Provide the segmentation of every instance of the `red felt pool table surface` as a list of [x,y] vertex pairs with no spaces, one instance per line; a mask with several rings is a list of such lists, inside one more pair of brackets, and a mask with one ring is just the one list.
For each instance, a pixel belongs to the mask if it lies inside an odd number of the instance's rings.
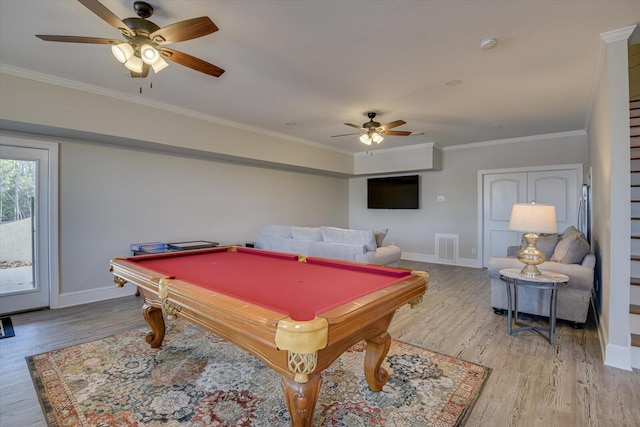
[[278,312],[300,321],[310,320],[321,313],[393,284],[410,275],[409,271],[316,258],[306,257],[300,263],[297,255],[270,252],[240,247],[233,251],[223,248],[126,258],[129,262],[162,275],[229,296]]

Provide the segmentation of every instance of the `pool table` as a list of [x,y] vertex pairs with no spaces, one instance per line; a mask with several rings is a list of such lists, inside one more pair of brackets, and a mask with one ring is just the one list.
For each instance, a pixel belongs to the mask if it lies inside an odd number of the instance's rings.
[[128,282],[136,285],[144,299],[143,314],[151,329],[145,340],[153,347],[161,346],[165,330],[164,316],[170,319],[179,316],[208,330],[254,355],[281,375],[281,383],[293,426],[310,426],[321,385],[321,372],[355,343],[366,339],[365,374],[370,390],[380,391],[388,379],[388,374],[381,365],[389,349],[391,339],[387,331],[397,308],[408,303],[413,306],[420,302],[428,284],[428,273],[287,254],[233,246],[210,249],[113,259],[110,267],[117,285],[122,286]]

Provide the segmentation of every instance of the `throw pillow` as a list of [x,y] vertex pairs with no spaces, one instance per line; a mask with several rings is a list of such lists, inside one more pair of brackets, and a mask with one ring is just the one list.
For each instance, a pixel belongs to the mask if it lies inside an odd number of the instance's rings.
[[323,241],[327,241],[351,244],[358,244],[366,246],[368,251],[376,251],[376,243],[373,230],[356,230],[344,229],[333,227],[323,227],[321,229]]
[[292,238],[291,231],[291,226],[278,225],[262,224],[260,230],[260,234],[264,236],[286,238]]
[[377,248],[378,247],[382,247],[382,243],[388,232],[388,229],[377,229],[379,230],[374,230],[374,234]]
[[561,239],[572,234],[583,235],[584,238],[584,236],[581,231],[580,231],[576,228],[573,226],[569,226],[561,235]]
[[566,264],[580,264],[584,258],[590,251],[590,246],[583,233],[567,229],[558,243],[554,252],[550,260]]
[[322,235],[320,227],[305,227],[291,226],[291,234],[293,239],[302,240],[322,241]]

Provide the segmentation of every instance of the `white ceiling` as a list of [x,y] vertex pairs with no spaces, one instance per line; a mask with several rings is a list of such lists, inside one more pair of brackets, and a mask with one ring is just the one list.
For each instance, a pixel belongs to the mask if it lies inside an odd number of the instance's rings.
[[[109,46],[46,42],[36,38],[35,34],[73,35],[122,39],[120,33],[75,0],[0,0],[0,65],[19,73],[25,70],[175,106],[229,122],[353,152],[366,151],[356,135],[338,138],[330,136],[355,131],[342,123],[366,123],[368,110],[378,112],[377,120],[383,124],[400,118],[408,123],[395,129],[415,132],[409,137],[387,137],[378,149],[432,142],[444,146],[584,129],[588,118],[594,80],[604,51],[600,34],[640,22],[640,1],[596,0],[503,1],[467,0],[149,0],[156,10],[150,20],[161,26],[206,14],[221,29],[214,34],[169,46],[205,60],[227,70],[219,79],[174,64],[145,80],[130,78],[127,70],[111,56]],[[133,17],[132,0],[101,0],[119,18]],[[480,50],[480,41],[490,35],[499,41],[493,50]],[[451,80],[462,80],[459,86],[446,85]]]

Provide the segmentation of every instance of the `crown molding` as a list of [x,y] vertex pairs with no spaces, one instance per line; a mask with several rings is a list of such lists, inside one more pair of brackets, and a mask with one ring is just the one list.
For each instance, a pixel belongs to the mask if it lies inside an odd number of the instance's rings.
[[619,29],[614,30],[600,34],[600,36],[607,44],[625,40],[628,40],[631,35],[634,31],[637,25],[633,25]]
[[[441,147],[433,142],[407,146],[380,149],[354,153],[303,139],[224,119],[164,103],[95,86],[8,65],[0,63],[0,73],[89,93],[112,98],[149,107],[216,124],[263,135],[293,142],[354,157],[370,155],[371,153],[394,152],[433,147],[445,151],[456,150],[503,144],[526,142],[571,136],[583,136],[587,133],[583,130],[530,136],[480,142]],[[621,33],[625,30],[624,34],[630,35],[636,25],[620,30],[616,30],[605,34]]]
[[293,137],[283,134],[201,113],[191,110],[151,100],[138,96],[131,95],[87,84],[16,67],[0,63],[0,73],[67,88],[97,95],[108,97],[122,101],[133,103],[212,123],[267,136],[301,144],[324,150],[331,151],[351,156],[354,153],[328,146],[304,139]]
[[571,131],[536,135],[498,140],[494,140],[451,146],[444,147],[442,151],[447,151],[471,148],[475,148],[496,145],[518,143],[523,143],[548,140],[553,139],[576,136],[586,136],[587,134],[585,130],[578,130],[574,131]]

